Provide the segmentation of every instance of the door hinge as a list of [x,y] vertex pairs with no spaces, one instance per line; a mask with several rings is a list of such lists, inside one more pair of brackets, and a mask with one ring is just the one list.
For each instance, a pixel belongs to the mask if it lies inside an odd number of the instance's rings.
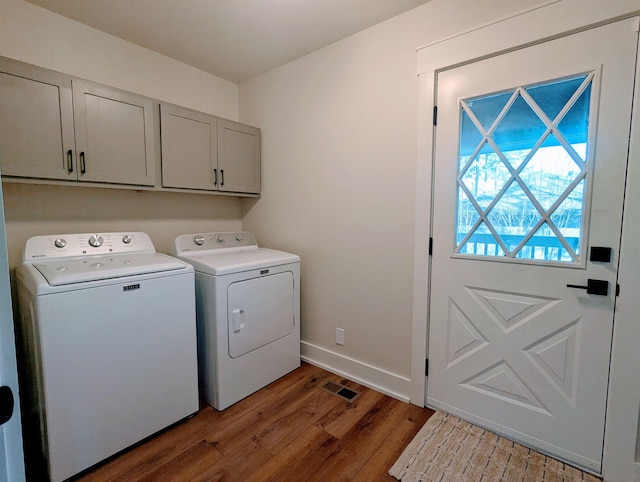
[[425,359],[425,376],[428,376],[429,374],[429,358]]
[[616,290],[615,295],[616,297],[620,295],[620,285],[616,283]]
[[437,126],[437,115],[438,109],[436,105],[434,105],[433,110],[433,125],[436,126]]
[[430,236],[429,241],[428,254],[431,256],[433,253],[433,238],[431,237]]

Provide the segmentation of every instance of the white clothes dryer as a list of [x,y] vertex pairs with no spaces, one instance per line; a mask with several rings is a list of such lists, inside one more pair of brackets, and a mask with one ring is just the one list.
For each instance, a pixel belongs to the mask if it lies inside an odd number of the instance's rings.
[[249,232],[225,232],[221,233],[191,234],[178,236],[175,241],[175,255],[194,266],[196,279],[196,305],[198,336],[198,359],[201,396],[206,402],[218,410],[223,410],[300,366],[300,256],[272,249],[258,247],[255,237]]
[[23,371],[21,381],[28,461],[28,476],[34,480],[64,480],[199,410],[197,372],[194,273],[191,265],[156,251],[146,233],[130,233],[76,234],[31,237],[26,243],[22,266],[16,270],[21,320],[17,327],[23,355]]

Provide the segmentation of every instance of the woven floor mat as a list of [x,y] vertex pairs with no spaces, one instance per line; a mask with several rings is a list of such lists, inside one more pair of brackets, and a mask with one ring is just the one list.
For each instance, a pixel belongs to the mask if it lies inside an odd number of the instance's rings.
[[599,478],[552,458],[445,413],[438,411],[426,422],[389,471],[389,474],[402,482],[479,482],[500,481],[541,482],[563,482],[578,481],[601,482]]

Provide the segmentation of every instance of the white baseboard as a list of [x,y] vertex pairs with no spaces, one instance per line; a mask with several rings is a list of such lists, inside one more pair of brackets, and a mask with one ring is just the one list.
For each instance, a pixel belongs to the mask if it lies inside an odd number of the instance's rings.
[[346,378],[362,385],[373,389],[406,403],[410,403],[410,391],[411,379],[384,370],[301,340],[301,359],[304,361]]

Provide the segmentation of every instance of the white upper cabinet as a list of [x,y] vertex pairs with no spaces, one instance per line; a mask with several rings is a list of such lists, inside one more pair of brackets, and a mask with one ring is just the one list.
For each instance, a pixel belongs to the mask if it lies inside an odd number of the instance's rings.
[[255,194],[260,193],[260,171],[261,167],[260,150],[260,129],[248,126],[199,112],[167,104],[161,104],[162,186],[169,188],[180,188],[234,193]]
[[73,80],[73,98],[78,172],[78,179],[82,181],[155,186],[155,160],[153,110],[153,103],[150,99],[88,83]]
[[7,60],[0,62],[0,171],[6,176],[30,177],[61,180],[76,179],[74,133],[71,86],[71,79],[62,75]]

